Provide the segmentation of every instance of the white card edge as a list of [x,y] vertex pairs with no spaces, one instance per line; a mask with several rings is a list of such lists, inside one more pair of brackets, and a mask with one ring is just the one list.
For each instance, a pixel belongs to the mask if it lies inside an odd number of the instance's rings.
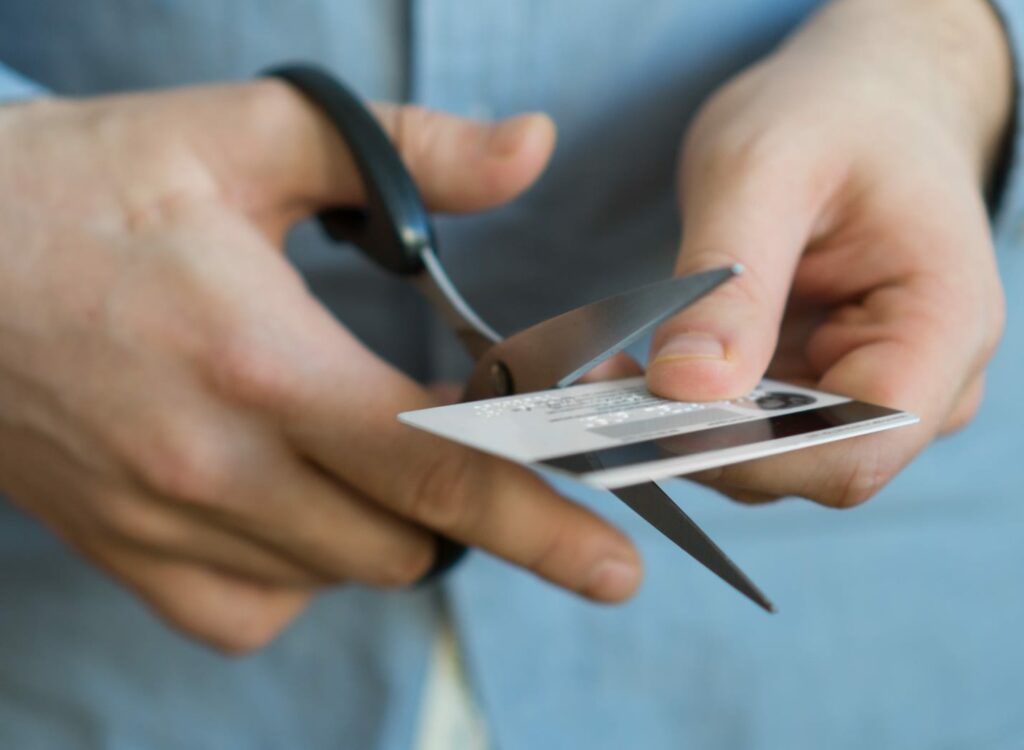
[[684,477],[688,474],[785,453],[885,431],[918,423],[921,418],[909,412],[900,412],[851,425],[841,425],[807,434],[775,439],[676,459],[669,458],[623,467],[579,474],[555,470],[561,475],[571,477],[600,489],[615,489],[645,482]]

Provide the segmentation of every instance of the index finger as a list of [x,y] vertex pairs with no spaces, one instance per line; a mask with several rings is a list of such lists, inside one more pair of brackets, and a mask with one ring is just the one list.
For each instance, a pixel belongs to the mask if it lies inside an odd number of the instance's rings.
[[309,390],[307,402],[292,413],[287,428],[293,442],[309,458],[397,515],[468,545],[479,547],[563,587],[598,600],[617,601],[628,597],[640,582],[639,556],[623,534],[589,511],[554,492],[547,484],[529,470],[402,425],[395,417],[399,412],[436,405],[423,388],[363,350],[357,367],[350,359]]

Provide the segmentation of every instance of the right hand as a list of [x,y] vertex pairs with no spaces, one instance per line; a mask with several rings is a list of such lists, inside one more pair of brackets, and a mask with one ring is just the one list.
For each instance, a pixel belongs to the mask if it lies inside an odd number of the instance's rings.
[[[0,489],[88,558],[138,593],[170,623],[199,640],[234,653],[263,646],[298,614],[318,587],[343,582],[396,587],[416,581],[432,565],[435,532],[484,549],[593,599],[615,602],[631,594],[640,577],[636,552],[621,534],[520,468],[401,426],[395,413],[433,404],[426,391],[367,351],[312,297],[281,251],[288,226],[325,206],[359,203],[361,184],[342,141],[312,106],[280,81],[268,81],[91,100],[51,100],[0,109]],[[534,181],[550,155],[555,135],[548,119],[533,114],[492,127],[414,108],[377,108],[432,209],[458,211],[485,209],[512,198]]]

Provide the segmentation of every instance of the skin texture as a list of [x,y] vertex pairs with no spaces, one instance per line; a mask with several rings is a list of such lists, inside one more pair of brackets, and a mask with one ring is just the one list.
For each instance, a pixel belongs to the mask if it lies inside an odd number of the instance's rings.
[[[640,561],[625,537],[521,469],[400,426],[395,413],[436,403],[436,398],[366,350],[314,300],[280,250],[288,226],[325,205],[358,205],[362,191],[344,146],[311,106],[279,82],[262,82],[102,99],[0,107],[0,489],[85,556],[134,591],[173,626],[201,641],[234,654],[262,647],[292,620],[320,587],[347,582],[400,587],[417,579],[432,563],[431,530],[482,548],[564,587],[604,602],[625,599],[640,582]],[[792,492],[838,507],[864,501],[936,434],[968,420],[980,397],[983,367],[999,337],[1003,310],[980,189],[1010,102],[1006,46],[992,14],[981,0],[840,0],[808,24],[778,53],[732,82],[709,102],[687,139],[680,180],[685,226],[679,272],[742,261],[749,272],[661,330],[648,379],[654,390],[686,400],[736,396],[751,388],[769,365],[772,373],[919,413],[921,427],[721,470],[701,478],[733,496],[754,501]],[[553,127],[543,115],[518,118],[495,128],[409,107],[377,109],[433,210],[475,211],[509,201],[537,178],[554,146]],[[604,369],[604,377],[629,368],[621,359]]]
[[685,400],[733,398],[753,388],[763,373],[917,413],[921,425],[716,470],[695,477],[737,499],[758,502],[795,494],[835,507],[851,507],[871,497],[938,434],[962,427],[973,415],[983,393],[984,369],[1002,333],[1003,300],[981,191],[1009,118],[1011,71],[1007,46],[997,19],[986,3],[972,0],[846,0],[830,5],[776,53],[723,88],[708,102],[687,137],[679,177],[685,229],[677,269],[681,274],[740,261],[747,269],[741,277],[663,326],[655,337],[647,381],[654,392]]
[[[554,493],[529,472],[399,425],[395,413],[437,403],[428,392],[366,351],[310,294],[281,251],[287,226],[325,205],[358,204],[362,190],[344,145],[311,105],[278,81],[262,82],[88,101],[51,101],[0,109],[0,189],[4,238],[0,270],[0,488],[85,556],[134,590],[170,623],[204,642],[233,653],[261,647],[302,610],[318,587],[346,582],[402,587],[418,579],[433,562],[433,530],[491,552],[596,601],[615,601],[629,594],[640,578],[636,553],[619,531]],[[433,210],[475,211],[509,200],[535,180],[553,148],[554,130],[547,117],[531,114],[491,127],[413,108],[380,108],[377,113],[395,140]]]

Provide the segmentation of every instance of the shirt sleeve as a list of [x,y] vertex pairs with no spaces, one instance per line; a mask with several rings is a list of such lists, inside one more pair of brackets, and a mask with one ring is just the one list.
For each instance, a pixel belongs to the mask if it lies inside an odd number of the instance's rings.
[[1019,0],[989,0],[1001,17],[1014,58],[1015,78],[1015,100],[1004,146],[990,197],[996,238],[1002,244],[1024,247],[1024,3]]
[[31,98],[42,95],[46,92],[42,87],[19,74],[10,68],[0,63],[0,102]]

